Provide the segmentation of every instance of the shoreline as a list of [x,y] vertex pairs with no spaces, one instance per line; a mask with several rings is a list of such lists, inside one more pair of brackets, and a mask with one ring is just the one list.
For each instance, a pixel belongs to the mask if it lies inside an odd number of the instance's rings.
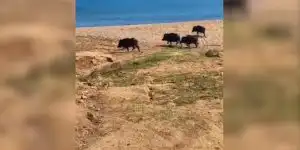
[[133,26],[142,26],[147,25],[145,26],[150,25],[160,25],[175,24],[189,23],[198,22],[203,22],[218,21],[222,21],[225,19],[206,19],[204,20],[198,20],[182,21],[169,22],[155,23],[156,22],[152,23],[146,23],[134,24],[118,25],[107,25],[91,26],[86,26],[76,27],[76,31],[78,29],[93,28],[98,28],[113,27],[118,27]]
[[195,23],[195,22],[200,23],[200,22],[204,23],[217,22],[222,22],[225,20],[223,19],[208,19],[206,20],[197,20],[187,21],[171,22],[155,23],[136,24],[120,25],[101,26],[82,27],[76,27],[76,30],[88,29],[93,28],[111,28],[128,27],[138,27],[142,26],[159,25],[165,25],[180,24]]

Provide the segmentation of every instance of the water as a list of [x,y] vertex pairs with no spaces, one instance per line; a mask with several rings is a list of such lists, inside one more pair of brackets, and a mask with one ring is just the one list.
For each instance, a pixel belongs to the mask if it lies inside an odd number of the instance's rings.
[[79,27],[107,26],[135,24],[165,23],[170,22],[193,21],[198,20],[202,20],[223,19],[223,0],[77,0],[76,5],[76,26]]

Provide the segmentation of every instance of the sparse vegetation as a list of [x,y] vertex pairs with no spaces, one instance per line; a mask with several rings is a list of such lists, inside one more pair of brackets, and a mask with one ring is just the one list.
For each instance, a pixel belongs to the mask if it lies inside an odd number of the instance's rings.
[[[108,85],[111,89],[118,88],[130,89],[134,87],[144,87],[148,85],[149,91],[145,93],[145,97],[149,97],[149,93],[151,93],[151,103],[145,103],[145,100],[140,97],[130,97],[126,96],[128,103],[122,102],[126,107],[120,108],[113,105],[116,101],[123,101],[122,98],[114,98],[106,102],[102,102],[101,106],[109,112],[117,112],[120,119],[129,123],[142,124],[146,121],[154,119],[156,123],[164,122],[170,124],[169,128],[173,128],[184,133],[186,136],[193,137],[199,136],[200,132],[208,132],[210,129],[209,124],[200,116],[191,112],[179,111],[177,107],[183,107],[195,104],[202,101],[207,102],[222,99],[222,77],[219,71],[200,71],[193,70],[192,72],[180,73],[178,72],[162,74],[151,70],[148,74],[139,73],[139,71],[144,70],[147,72],[147,70],[161,67],[167,64],[173,64],[170,69],[179,65],[187,64],[190,65],[190,63],[200,64],[204,61],[209,61],[221,58],[207,58],[204,54],[194,53],[190,51],[172,48],[174,49],[165,49],[159,52],[133,60],[124,65],[119,69],[103,73],[97,72],[97,71],[88,76],[77,75],[79,82],[87,83],[95,87],[102,88]],[[172,136],[170,132],[165,129],[162,131],[154,131],[161,136]],[[91,132],[89,136],[92,137],[107,136],[101,132]],[[148,78],[152,78],[150,85],[148,81]],[[92,104],[92,106],[96,106],[100,104]],[[133,93],[137,91],[132,89]]]
[[167,61],[171,61],[176,63],[193,62],[199,61],[204,57],[198,54],[197,55],[184,51],[173,50],[175,49],[172,50],[168,50],[161,52],[155,53],[149,56],[135,60],[131,61],[123,66],[121,67],[123,68],[111,71],[110,71],[103,73],[94,73],[89,76],[80,77],[81,82],[82,81],[89,82],[96,82],[100,83],[105,82],[111,82],[116,86],[126,86],[143,84],[145,79],[145,76],[141,75],[137,75],[137,71],[140,69],[145,69],[157,66],[162,62]]
[[122,70],[126,70],[141,69],[145,69],[151,67],[152,67],[159,64],[161,62],[170,59],[172,56],[170,52],[159,52],[157,53],[152,54],[154,55],[148,56],[147,57],[137,60],[133,61],[124,66]]
[[[144,53],[129,52],[111,53],[115,63],[121,60],[119,67],[110,67],[104,68],[100,61],[94,61],[93,67],[85,66],[78,68],[77,75],[77,89],[78,95],[76,101],[77,105],[93,114],[94,121],[92,122],[87,118],[82,117],[76,129],[79,150],[86,148],[91,149],[100,149],[104,148],[115,149],[125,148],[126,149],[145,148],[154,149],[189,149],[192,144],[192,149],[199,149],[222,148],[222,102],[222,75],[220,72],[222,62],[221,57],[205,57],[205,50],[199,48],[185,49],[173,47],[146,49],[142,42],[144,37],[138,38],[141,42],[141,50]],[[102,53],[111,45],[101,45],[104,41],[100,39],[97,47],[87,42],[84,44]],[[209,38],[213,38],[209,31],[216,29],[208,29]],[[105,67],[114,64],[105,62]],[[145,39],[145,43],[150,43],[149,39]],[[144,34],[138,33],[138,36],[148,34]],[[150,48],[155,44],[152,42]]]
[[159,98],[164,99],[167,97],[172,98],[170,97],[174,97],[173,101],[177,105],[191,104],[196,102],[198,100],[210,100],[217,99],[222,97],[222,84],[221,86],[222,79],[219,73],[217,72],[205,72],[207,73],[199,74],[190,74],[192,73],[184,74],[178,74],[170,75],[162,77],[157,77],[154,81],[155,84],[171,83],[172,85],[172,90],[168,91],[158,91],[158,93],[165,92],[161,94],[165,95],[165,97],[161,97]]

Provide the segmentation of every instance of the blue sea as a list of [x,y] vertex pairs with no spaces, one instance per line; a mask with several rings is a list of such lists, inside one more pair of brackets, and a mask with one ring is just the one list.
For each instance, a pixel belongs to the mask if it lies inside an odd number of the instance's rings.
[[163,23],[176,22],[189,21],[204,20],[223,19],[223,0],[76,0],[76,26],[79,27],[107,26],[122,25],[146,24],[155,23]]

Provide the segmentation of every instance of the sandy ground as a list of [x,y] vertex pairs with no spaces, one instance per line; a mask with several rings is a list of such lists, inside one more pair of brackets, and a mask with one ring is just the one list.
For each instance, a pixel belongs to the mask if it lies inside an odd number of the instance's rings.
[[[143,45],[142,49],[146,50],[150,47],[151,48],[158,45],[165,44],[161,40],[163,34],[167,32],[174,32],[178,33],[182,36],[187,34],[191,34],[192,26],[200,24],[207,28],[207,35],[208,35],[207,39],[211,45],[222,45],[223,31],[223,20],[216,20],[214,21],[202,21],[175,23],[162,24],[136,25],[124,26],[120,27],[116,26],[104,27],[80,28],[77,28],[76,33],[77,37],[80,36],[80,37],[89,35],[96,36],[99,38],[101,38],[103,43],[97,43],[98,47],[89,47],[89,51],[97,50],[99,48],[110,50],[114,50],[117,40],[122,38],[129,37],[133,37],[139,40],[139,42]],[[78,50],[87,50],[86,48],[78,47],[77,51]],[[110,45],[109,42],[113,42],[113,45]],[[103,45],[100,48],[99,45]],[[81,40],[77,41],[80,42]]]
[[[77,149],[99,150],[138,149],[178,149],[186,150],[201,149],[205,150],[214,149],[223,149],[222,138],[223,133],[222,120],[222,97],[207,93],[199,93],[202,100],[196,99],[195,103],[178,106],[171,99],[178,93],[174,93],[171,83],[152,83],[160,76],[165,76],[175,74],[186,74],[189,76],[196,76],[201,78],[211,72],[218,72],[216,75],[217,80],[212,87],[222,85],[222,79],[220,78],[222,67],[222,58],[205,58],[204,53],[209,49],[217,49],[223,54],[223,21],[219,20],[213,21],[203,21],[176,23],[148,25],[139,25],[85,28],[78,28],[76,32],[76,44],[77,96],[76,101],[82,110],[77,128]],[[198,48],[186,49],[170,48],[162,47],[165,43],[161,41],[162,35],[166,32],[177,32],[182,36],[188,34],[192,34],[191,30],[193,26],[198,24],[203,25],[207,28],[207,43],[208,47],[202,45]],[[113,64],[120,61],[137,60],[144,58],[153,59],[153,54],[160,58],[169,57],[165,60],[159,60],[155,65],[147,64],[136,70],[125,70],[124,81],[120,81],[112,75],[106,77],[98,74],[96,70],[109,66],[110,69],[115,67]],[[117,49],[116,45],[119,39],[126,37],[134,37],[139,40],[142,53],[135,51],[127,52],[123,52]],[[115,63],[107,62],[106,57],[112,58]],[[130,75],[132,72],[134,79],[127,79],[126,75]],[[222,91],[212,91],[220,94]],[[179,97],[185,94],[180,93]]]

